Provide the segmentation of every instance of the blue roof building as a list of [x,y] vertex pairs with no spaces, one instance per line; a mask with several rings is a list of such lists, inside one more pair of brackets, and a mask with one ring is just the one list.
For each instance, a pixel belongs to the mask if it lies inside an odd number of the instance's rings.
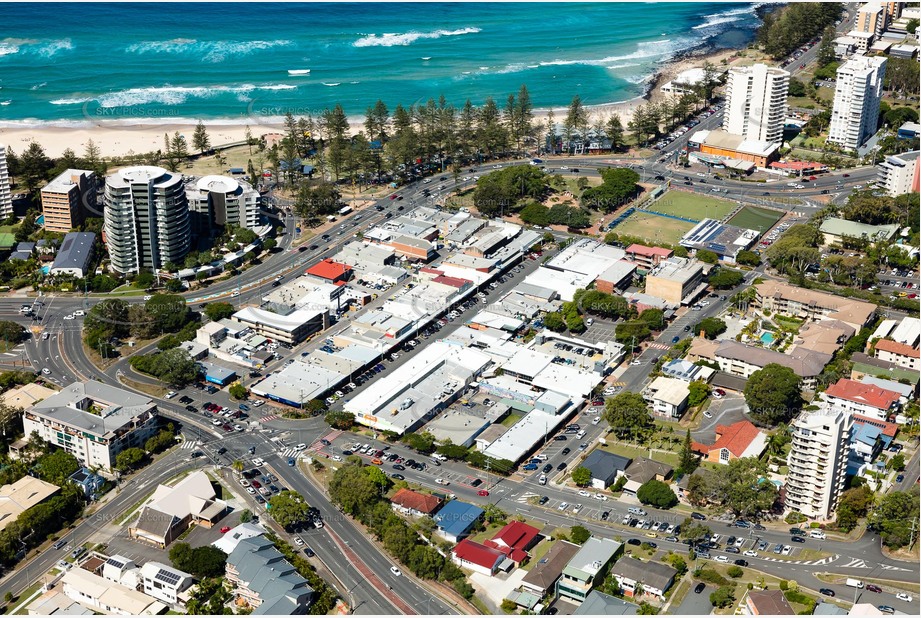
[[437,525],[439,534],[448,540],[456,543],[468,535],[470,530],[483,515],[485,510],[475,505],[457,500],[451,500],[435,514],[434,519]]
[[200,362],[199,364],[205,373],[205,377],[206,381],[223,386],[225,386],[238,377],[235,371],[212,363],[204,362]]

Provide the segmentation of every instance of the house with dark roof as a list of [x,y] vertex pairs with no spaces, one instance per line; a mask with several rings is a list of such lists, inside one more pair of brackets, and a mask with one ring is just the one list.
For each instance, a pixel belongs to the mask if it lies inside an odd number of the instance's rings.
[[87,274],[92,260],[95,243],[95,234],[91,232],[71,232],[66,234],[49,272],[53,275],[60,274],[70,274],[78,278],[84,278]]
[[561,576],[563,570],[575,554],[580,550],[580,546],[566,541],[557,541],[550,548],[544,556],[531,565],[530,569],[522,581],[522,587],[542,597],[555,588],[557,582]]
[[442,499],[436,496],[414,491],[406,488],[402,488],[393,495],[390,501],[393,508],[399,512],[415,516],[430,515],[436,511],[442,503]]
[[457,500],[452,500],[443,506],[434,516],[438,533],[447,540],[456,543],[468,535],[470,530],[483,515],[485,510],[477,506]]
[[700,454],[708,461],[715,463],[727,464],[734,459],[760,456],[767,444],[767,436],[748,420],[743,420],[728,426],[722,425],[717,425],[715,442],[709,445],[696,442],[692,442],[692,449]]
[[225,580],[234,586],[233,593],[238,604],[254,608],[252,615],[297,615],[306,613],[313,598],[314,591],[308,583],[285,558],[268,539],[260,536],[241,540],[227,559],[225,569]]
[[574,611],[572,615],[612,616],[638,615],[639,606],[634,604],[601,592],[597,590],[593,590],[586,598],[584,602]]
[[610,573],[616,580],[623,591],[625,597],[636,598],[645,594],[657,597],[661,599],[674,582],[677,571],[670,566],[661,563],[650,561],[642,561],[632,557],[620,559],[612,568]]
[[222,517],[229,508],[226,502],[218,498],[209,478],[203,471],[197,471],[192,473],[174,486],[160,485],[155,490],[150,502],[144,506],[137,520],[129,529],[129,535],[132,539],[158,547],[164,548],[193,524],[203,527],[210,528]]
[[603,490],[612,484],[619,475],[623,474],[631,463],[631,459],[599,449],[595,449],[586,457],[581,466],[586,468],[591,472],[592,478],[591,484],[594,488]]
[[794,615],[796,613],[784,596],[783,591],[777,590],[748,590],[739,605],[750,615]]
[[673,469],[666,464],[642,457],[638,457],[632,461],[624,473],[628,480],[624,487],[624,492],[634,495],[641,486],[648,481],[654,479],[661,481],[666,481],[672,476]]
[[528,551],[540,541],[540,530],[534,527],[519,521],[512,521],[502,528],[490,539],[485,541],[484,545],[498,550],[518,566],[525,562],[529,556]]
[[452,561],[462,568],[490,576],[495,574],[506,560],[505,554],[497,549],[464,538],[452,551]]

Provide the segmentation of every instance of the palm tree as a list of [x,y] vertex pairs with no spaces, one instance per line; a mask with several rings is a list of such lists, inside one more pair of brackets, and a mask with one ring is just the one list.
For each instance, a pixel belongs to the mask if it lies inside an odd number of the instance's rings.
[[767,451],[770,456],[778,456],[782,454],[785,446],[790,440],[787,425],[781,422],[778,426],[776,431],[768,438],[767,445]]
[[242,472],[245,466],[243,461],[241,460],[236,460],[232,463],[232,467],[234,471],[238,472]]

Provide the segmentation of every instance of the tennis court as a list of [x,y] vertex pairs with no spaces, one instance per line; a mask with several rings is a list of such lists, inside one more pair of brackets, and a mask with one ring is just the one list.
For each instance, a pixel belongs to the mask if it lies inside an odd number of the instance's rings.
[[771,227],[781,218],[783,213],[771,210],[750,206],[746,206],[741,210],[727,222],[734,226],[755,230],[764,233]]

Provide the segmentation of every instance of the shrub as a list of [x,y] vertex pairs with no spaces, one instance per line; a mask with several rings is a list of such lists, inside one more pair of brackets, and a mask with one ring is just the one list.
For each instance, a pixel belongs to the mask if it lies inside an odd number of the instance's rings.
[[727,570],[727,574],[732,578],[737,578],[741,577],[744,573],[743,569],[737,565],[731,565]]
[[731,585],[729,581],[716,571],[711,568],[700,568],[694,574],[695,578],[718,586],[726,586]]

